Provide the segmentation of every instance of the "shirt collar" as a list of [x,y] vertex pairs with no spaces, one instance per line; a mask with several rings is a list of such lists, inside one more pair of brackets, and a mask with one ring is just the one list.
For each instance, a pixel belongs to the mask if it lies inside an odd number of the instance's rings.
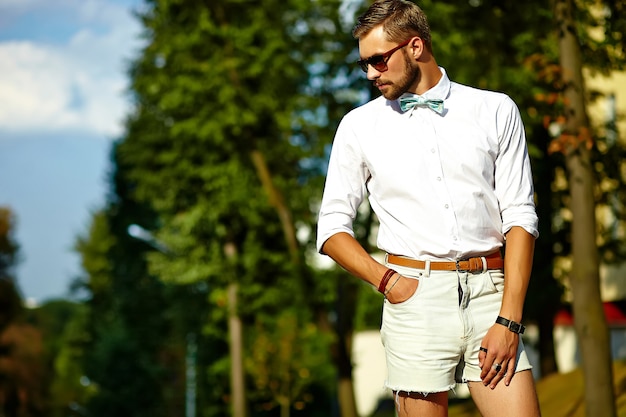
[[[447,75],[446,71],[443,67],[439,67],[442,74],[442,76],[437,84],[420,96],[429,99],[439,99],[444,100],[444,109],[445,107],[445,99],[448,98],[451,86],[451,83]],[[410,96],[414,96],[417,94],[411,93],[405,93],[401,97]],[[397,108],[399,109],[399,105],[398,100],[395,100]]]

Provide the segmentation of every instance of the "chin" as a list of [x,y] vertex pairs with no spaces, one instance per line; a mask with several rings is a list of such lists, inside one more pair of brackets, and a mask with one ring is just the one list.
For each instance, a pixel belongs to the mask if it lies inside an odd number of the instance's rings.
[[388,100],[392,101],[396,100],[403,94],[402,92],[394,91],[389,91],[381,94]]

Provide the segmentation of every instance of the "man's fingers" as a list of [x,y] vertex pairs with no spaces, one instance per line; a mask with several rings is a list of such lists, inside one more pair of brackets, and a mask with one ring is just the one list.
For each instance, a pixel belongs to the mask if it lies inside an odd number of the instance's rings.
[[506,359],[496,359],[492,361],[490,368],[483,367],[481,374],[481,378],[485,386],[489,385],[491,389],[494,389],[497,384],[509,373],[508,366],[511,361],[507,361]]
[[510,360],[508,364],[506,372],[504,376],[504,382],[507,387],[510,383],[512,378],[515,372],[516,363],[515,360]]
[[479,368],[483,369],[484,362],[486,358],[488,351],[489,350],[481,346],[479,350]]

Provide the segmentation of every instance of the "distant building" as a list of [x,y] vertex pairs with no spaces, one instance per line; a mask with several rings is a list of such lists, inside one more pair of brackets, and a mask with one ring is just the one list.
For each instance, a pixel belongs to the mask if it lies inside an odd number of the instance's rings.
[[[559,372],[564,373],[574,370],[580,365],[580,357],[574,325],[573,317],[569,309],[564,309],[559,312],[555,318],[554,338],[555,344],[555,353]],[[626,359],[626,301],[618,302],[604,302],[604,309],[611,336],[611,349],[613,359]]]

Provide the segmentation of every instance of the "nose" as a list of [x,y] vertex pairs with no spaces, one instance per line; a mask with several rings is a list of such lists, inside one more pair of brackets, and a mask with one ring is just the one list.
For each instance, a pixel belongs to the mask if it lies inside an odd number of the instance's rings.
[[371,65],[368,65],[367,75],[366,75],[368,80],[374,80],[380,77],[381,74],[382,73],[377,70]]

